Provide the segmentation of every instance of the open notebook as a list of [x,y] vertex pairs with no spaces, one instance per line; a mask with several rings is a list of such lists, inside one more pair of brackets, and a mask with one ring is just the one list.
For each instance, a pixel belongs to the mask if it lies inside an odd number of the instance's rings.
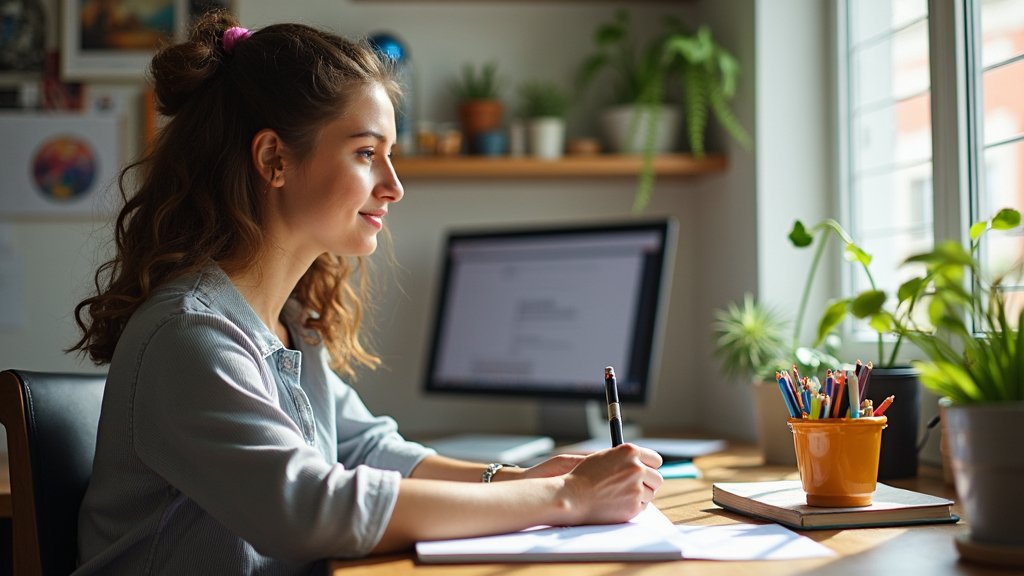
[[653,505],[649,506],[631,521],[622,524],[564,527],[539,527],[518,532],[493,536],[417,543],[416,550],[419,560],[426,563],[593,561],[649,561],[682,559],[682,551],[675,539],[676,530],[670,520]]
[[785,560],[835,556],[834,552],[822,545],[776,524],[757,525],[733,524],[715,526],[675,525],[655,507],[649,505],[645,511],[627,523],[611,525],[564,527],[540,527],[503,535],[419,543],[416,547],[419,560],[424,563],[464,563],[646,561],[697,559],[720,560]]

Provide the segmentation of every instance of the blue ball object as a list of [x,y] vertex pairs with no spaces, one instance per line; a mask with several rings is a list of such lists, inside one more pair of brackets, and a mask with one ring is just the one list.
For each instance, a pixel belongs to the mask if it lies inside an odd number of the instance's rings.
[[389,33],[377,33],[368,38],[369,43],[378,53],[391,59],[397,62],[401,62],[406,58],[408,51],[404,43],[394,35]]

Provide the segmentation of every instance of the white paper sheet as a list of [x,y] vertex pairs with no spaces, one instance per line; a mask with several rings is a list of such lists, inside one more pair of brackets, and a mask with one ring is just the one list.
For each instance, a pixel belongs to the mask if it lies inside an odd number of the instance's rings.
[[752,524],[731,524],[714,526],[676,525],[680,537],[677,541],[682,549],[684,557],[688,559],[721,560],[786,560],[835,556],[837,554],[827,547],[777,524],[756,525]]
[[514,533],[484,537],[417,543],[416,548],[419,559],[425,563],[498,562],[614,561],[640,561],[673,560],[682,558],[672,523],[655,506],[648,506],[642,513],[628,523],[609,525],[562,527],[539,527]]
[[492,536],[417,543],[416,550],[420,561],[426,563],[618,561],[701,560],[776,560],[835,556],[834,552],[827,547],[778,525],[733,524],[718,526],[675,525],[655,506],[648,506],[645,511],[629,522],[615,525],[562,527],[537,527],[514,533]]

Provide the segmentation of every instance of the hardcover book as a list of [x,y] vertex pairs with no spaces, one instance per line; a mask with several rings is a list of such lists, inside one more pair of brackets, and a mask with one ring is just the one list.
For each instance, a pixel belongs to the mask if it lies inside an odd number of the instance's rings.
[[960,519],[952,512],[953,501],[943,498],[878,483],[870,506],[846,508],[814,507],[806,505],[806,496],[799,481],[793,480],[759,482],[715,483],[713,487],[713,502],[726,510],[775,522],[796,529],[831,529],[938,523],[954,523]]

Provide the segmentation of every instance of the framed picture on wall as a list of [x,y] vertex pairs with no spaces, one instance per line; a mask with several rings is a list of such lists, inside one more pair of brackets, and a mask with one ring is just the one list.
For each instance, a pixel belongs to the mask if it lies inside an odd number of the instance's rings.
[[190,0],[137,0],[130,2],[112,2],[105,0],[61,0],[62,16],[62,77],[66,79],[92,80],[103,79],[141,79],[152,56],[163,42],[184,37],[190,19]]
[[116,211],[118,205],[117,180],[122,159],[122,116],[117,114],[42,113],[0,113],[0,131],[9,137],[0,140],[0,172],[5,176],[0,181],[0,219],[24,217],[37,218],[105,218]]
[[40,0],[26,0],[20,2],[0,1],[0,82],[18,82],[24,77],[36,77],[43,71],[45,58],[46,17]]

